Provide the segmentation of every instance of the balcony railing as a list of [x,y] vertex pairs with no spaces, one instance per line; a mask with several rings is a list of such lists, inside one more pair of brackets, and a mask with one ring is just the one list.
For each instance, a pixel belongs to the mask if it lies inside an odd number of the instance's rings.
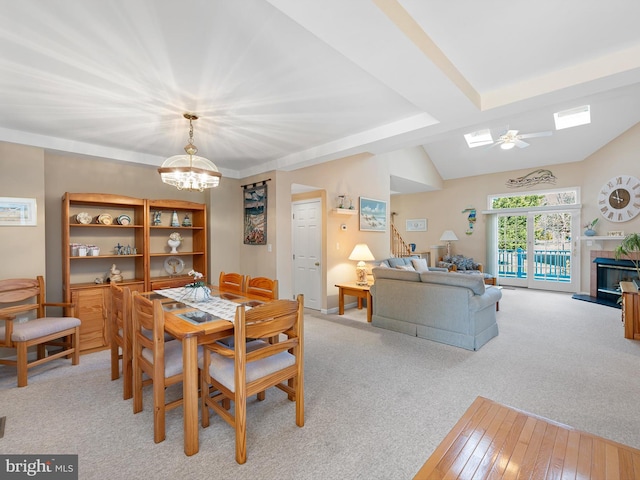
[[[561,282],[569,282],[571,271],[571,254],[570,250],[534,250],[533,275],[536,280],[554,281]],[[515,250],[501,249],[498,252],[498,276],[501,278],[528,278],[527,265],[527,252],[520,248]]]

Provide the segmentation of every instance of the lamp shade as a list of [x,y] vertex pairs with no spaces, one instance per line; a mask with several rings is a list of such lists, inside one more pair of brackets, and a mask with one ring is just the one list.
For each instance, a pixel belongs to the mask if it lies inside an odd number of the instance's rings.
[[369,248],[366,243],[356,244],[356,245],[348,258],[349,260],[356,261],[371,261],[376,259],[371,252]]
[[445,230],[440,238],[441,241],[457,241],[458,239],[454,232],[450,230]]

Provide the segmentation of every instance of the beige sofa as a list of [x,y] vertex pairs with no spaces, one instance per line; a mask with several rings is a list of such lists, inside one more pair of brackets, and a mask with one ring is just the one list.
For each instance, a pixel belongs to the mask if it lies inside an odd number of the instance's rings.
[[498,334],[498,326],[496,320],[496,304],[501,299],[502,293],[500,289],[493,287],[485,287],[482,275],[468,275],[452,272],[439,272],[429,271],[421,273],[393,268],[376,267],[371,270],[375,279],[370,291],[373,298],[373,308],[372,325],[379,327],[475,351]]

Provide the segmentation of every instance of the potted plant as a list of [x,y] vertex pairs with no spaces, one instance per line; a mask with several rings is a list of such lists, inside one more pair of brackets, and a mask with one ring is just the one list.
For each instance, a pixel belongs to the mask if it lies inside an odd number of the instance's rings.
[[584,225],[585,230],[584,234],[587,236],[592,236],[596,235],[596,232],[594,228],[597,223],[598,223],[599,219],[597,218]]
[[616,247],[614,251],[615,259],[619,261],[621,257],[627,257],[633,264],[636,270],[639,279],[634,280],[635,285],[640,289],[640,233],[633,233],[626,236],[622,241],[620,245]]

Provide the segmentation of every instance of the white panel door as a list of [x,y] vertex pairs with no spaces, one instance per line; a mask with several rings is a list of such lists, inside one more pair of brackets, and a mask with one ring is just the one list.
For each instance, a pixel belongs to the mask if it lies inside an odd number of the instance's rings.
[[293,294],[304,293],[304,303],[307,308],[321,310],[321,285],[322,271],[321,267],[322,253],[321,249],[322,241],[322,228],[321,203],[320,199],[314,199],[307,201],[293,202],[293,217],[292,221],[293,235],[293,264],[294,268],[293,281]]

